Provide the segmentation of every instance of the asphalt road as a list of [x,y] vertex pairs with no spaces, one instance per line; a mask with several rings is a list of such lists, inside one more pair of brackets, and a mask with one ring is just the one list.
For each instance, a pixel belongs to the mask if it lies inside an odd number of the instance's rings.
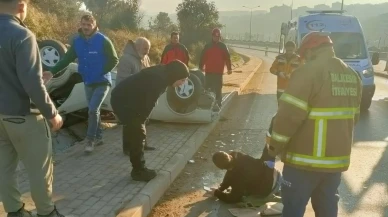
[[[211,157],[214,152],[220,150],[236,150],[251,154],[252,156],[259,157],[264,145],[266,131],[272,116],[276,111],[276,77],[267,72],[276,54],[271,54],[267,57],[263,57],[263,52],[236,48],[236,51],[260,57],[264,60],[261,69],[261,73],[257,73],[248,86],[244,94],[239,96],[234,100],[233,105],[197,153],[193,159],[195,163],[187,165],[184,170],[159,202],[149,217],[228,217],[232,216],[227,209],[233,206],[223,204],[211,197],[206,196],[203,186],[213,187],[219,185],[225,172],[217,169],[211,161]],[[341,198],[339,217],[377,217],[388,216],[388,172],[387,168],[388,162],[388,151],[387,147],[388,135],[387,127],[388,101],[388,80],[376,76],[377,89],[369,112],[362,114],[360,121],[356,128],[354,145],[352,150],[351,165],[348,171],[343,174],[342,181],[339,189]],[[304,217],[311,217],[315,216],[309,203]],[[282,169],[282,163],[278,162],[276,167]]]

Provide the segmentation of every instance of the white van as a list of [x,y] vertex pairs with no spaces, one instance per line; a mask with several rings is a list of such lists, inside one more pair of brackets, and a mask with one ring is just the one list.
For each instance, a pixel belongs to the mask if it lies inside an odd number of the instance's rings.
[[283,23],[281,27],[281,37],[279,50],[280,54],[284,52],[284,44],[288,41],[293,41],[299,46],[303,37],[311,31],[320,31],[331,32],[330,36],[334,44],[334,48],[337,57],[341,59],[351,67],[358,72],[362,80],[363,88],[361,110],[368,110],[370,106],[375,89],[373,65],[375,65],[379,63],[378,55],[373,55],[372,62],[368,51],[365,39],[361,25],[356,17],[348,15],[343,15],[344,11],[308,11],[309,14],[304,16],[300,16],[292,20],[287,23]]

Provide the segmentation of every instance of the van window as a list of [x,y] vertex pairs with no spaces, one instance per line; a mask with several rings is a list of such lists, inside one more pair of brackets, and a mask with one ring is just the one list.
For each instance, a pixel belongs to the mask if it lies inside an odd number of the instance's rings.
[[[366,59],[367,57],[367,53],[363,38],[361,33],[353,32],[331,32],[330,38],[331,38],[334,44],[334,49],[337,57],[341,59]],[[302,38],[308,33],[304,33],[301,37]]]

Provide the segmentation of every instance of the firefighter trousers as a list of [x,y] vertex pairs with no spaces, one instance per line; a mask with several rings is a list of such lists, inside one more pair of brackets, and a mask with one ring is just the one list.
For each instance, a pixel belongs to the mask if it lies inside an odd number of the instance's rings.
[[283,205],[284,205],[282,217],[303,217],[305,212],[306,207],[310,198],[316,217],[338,217],[338,203],[340,198],[339,195],[338,190],[341,180],[341,172],[330,173],[326,172],[315,172],[299,169],[285,165],[283,169],[283,182],[281,187],[282,201]]

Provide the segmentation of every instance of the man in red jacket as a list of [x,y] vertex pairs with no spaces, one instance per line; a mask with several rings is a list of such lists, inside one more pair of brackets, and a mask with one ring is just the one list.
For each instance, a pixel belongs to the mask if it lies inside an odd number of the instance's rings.
[[232,73],[231,64],[231,60],[229,51],[227,47],[224,43],[220,41],[221,39],[221,31],[215,27],[212,32],[212,42],[206,44],[202,52],[199,65],[199,69],[205,71],[206,81],[206,88],[211,90],[211,91],[215,92],[218,106],[221,108],[222,96],[223,76],[225,65],[227,66],[228,72],[226,73],[230,74]]
[[166,46],[162,54],[161,59],[161,63],[163,64],[167,64],[172,61],[175,60],[179,60],[188,65],[189,61],[189,53],[187,49],[184,45],[179,42],[179,33],[177,32],[172,32],[171,35],[171,43]]

